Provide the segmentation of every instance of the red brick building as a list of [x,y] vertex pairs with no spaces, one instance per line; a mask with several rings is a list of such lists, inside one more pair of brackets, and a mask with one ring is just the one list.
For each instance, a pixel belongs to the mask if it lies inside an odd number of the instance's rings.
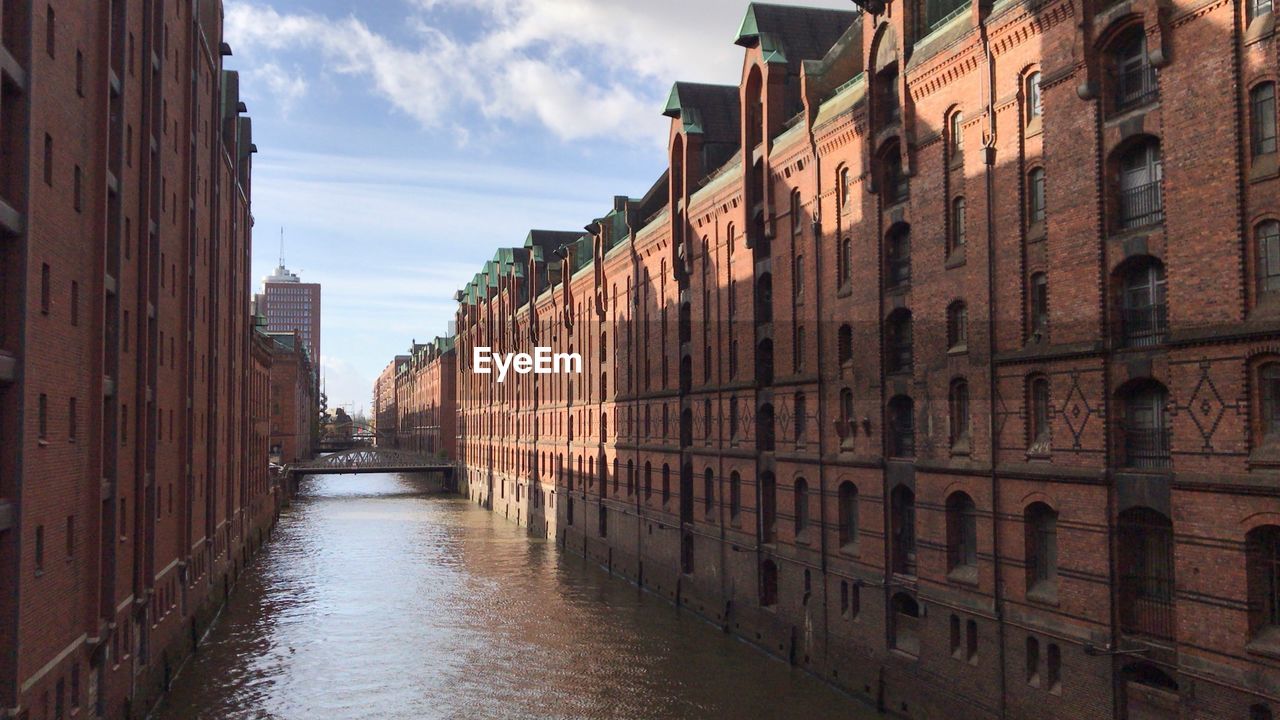
[[270,456],[273,462],[286,465],[311,460],[318,449],[319,437],[318,377],[306,343],[299,330],[286,333],[266,333],[271,342],[272,360],[270,370],[271,391],[270,428]]
[[394,447],[397,439],[398,425],[398,415],[396,403],[396,380],[403,366],[407,364],[410,356],[398,355],[384,369],[375,381],[372,400],[374,427],[378,446]]
[[[389,416],[395,419],[388,424],[394,429],[394,447],[427,455],[455,459],[457,436],[457,403],[456,385],[457,377],[455,337],[438,337],[430,343],[413,345],[408,356],[398,356],[393,364],[395,371],[393,392],[375,400],[375,417]],[[389,408],[386,404],[389,400],[394,403]]]
[[[1275,112],[1278,55],[1270,2],[899,2],[871,14],[751,4],[738,36],[745,58],[738,87],[676,83],[670,97],[669,171],[640,199],[621,198],[585,232],[532,232],[522,247],[501,249],[459,294],[457,354],[460,481],[464,493],[885,709],[911,717],[1271,718],[1280,708],[1280,293],[1280,204]],[[539,346],[583,356],[583,373],[497,377],[472,372],[473,348],[529,352]]]
[[210,0],[177,3],[3,0],[0,6],[0,467],[0,717],[142,716],[211,619],[275,512],[259,428],[252,420],[266,415],[263,355],[254,349],[248,312],[252,129],[239,98],[237,74],[224,68],[221,5]]

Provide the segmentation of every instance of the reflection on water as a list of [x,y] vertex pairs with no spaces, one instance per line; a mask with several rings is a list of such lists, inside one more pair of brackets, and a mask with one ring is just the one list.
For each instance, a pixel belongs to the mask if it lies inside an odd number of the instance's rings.
[[300,496],[281,520],[274,539],[247,573],[200,653],[186,665],[158,714],[159,720],[201,718],[663,718],[872,717],[874,713],[818,681],[760,653],[691,616],[574,557],[561,557],[553,543],[525,538],[523,530],[467,502],[426,494],[426,481],[409,475],[324,476],[305,481]]

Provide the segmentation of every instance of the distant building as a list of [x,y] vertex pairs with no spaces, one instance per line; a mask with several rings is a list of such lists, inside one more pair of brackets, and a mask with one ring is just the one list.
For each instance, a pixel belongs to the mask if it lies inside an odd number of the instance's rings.
[[299,332],[303,341],[307,345],[310,356],[317,366],[321,357],[321,285],[317,283],[303,283],[298,275],[288,271],[281,256],[280,263],[274,273],[263,280],[263,291],[256,299],[261,312],[266,316],[268,333],[284,333]]
[[314,364],[299,330],[289,333],[266,333],[272,341],[270,431],[270,456],[272,462],[287,464],[311,459],[318,444],[319,419],[317,378]]
[[376,380],[373,395],[373,420],[378,446],[394,446],[397,433],[396,379],[402,367],[408,364],[410,357],[406,355],[398,355],[385,367]]

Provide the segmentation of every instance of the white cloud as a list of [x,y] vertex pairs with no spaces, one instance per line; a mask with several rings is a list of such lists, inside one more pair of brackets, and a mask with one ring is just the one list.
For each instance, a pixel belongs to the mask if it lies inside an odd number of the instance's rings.
[[[290,73],[275,63],[268,62],[248,72],[247,76],[251,79],[245,86],[252,88],[259,84],[265,87],[270,93],[269,97],[279,106],[281,115],[287,117],[295,104],[306,95],[308,87],[307,81],[298,72]],[[249,92],[246,96],[251,99],[266,99],[259,92]]]
[[[562,140],[608,137],[658,145],[665,142],[668,122],[658,114],[667,89],[674,80],[737,83],[743,51],[732,43],[747,6],[746,0],[450,0],[409,0],[404,26],[412,30],[411,46],[379,34],[355,16],[338,19],[303,13],[282,13],[256,0],[228,0],[226,35],[238,51],[272,53],[301,48],[320,52],[329,70],[370,80],[379,95],[427,128],[445,126],[465,107],[477,108],[490,120],[539,123]],[[446,12],[456,25],[460,16],[480,32],[463,37],[437,26]],[[854,9],[851,0],[797,0],[798,4]],[[471,131],[454,129],[456,140],[466,143]]]

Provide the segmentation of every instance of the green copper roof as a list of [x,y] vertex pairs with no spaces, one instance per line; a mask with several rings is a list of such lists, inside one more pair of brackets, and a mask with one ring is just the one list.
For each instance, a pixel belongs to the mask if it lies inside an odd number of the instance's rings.
[[765,61],[770,63],[775,62],[786,63],[787,59],[783,45],[780,39],[763,28],[756,3],[752,3],[748,7],[746,15],[740,28],[736,44],[746,47],[751,47],[759,44]]

